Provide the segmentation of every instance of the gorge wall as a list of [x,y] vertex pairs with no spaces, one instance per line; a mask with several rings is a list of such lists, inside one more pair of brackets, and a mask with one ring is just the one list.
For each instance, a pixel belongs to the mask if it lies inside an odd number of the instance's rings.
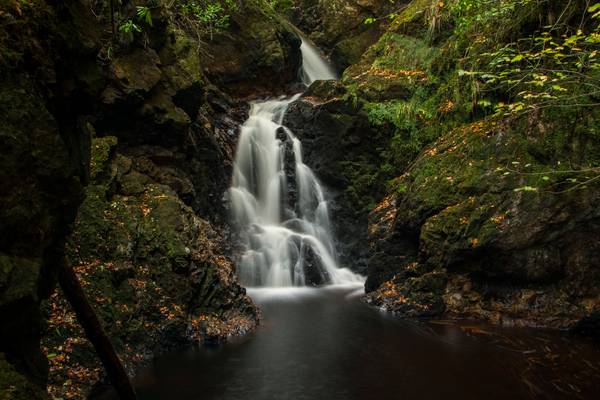
[[[14,399],[48,398],[45,388],[50,370],[50,392],[53,397],[83,398],[98,379],[103,380],[99,361],[60,292],[54,292],[56,270],[64,255],[75,270],[112,341],[130,373],[159,353],[196,343],[218,342],[229,336],[252,330],[258,321],[258,312],[237,281],[225,239],[228,214],[222,196],[228,186],[238,126],[245,119],[247,105],[237,99],[248,95],[250,90],[277,92],[296,81],[300,60],[300,41],[295,32],[262,1],[247,1],[232,11],[227,28],[198,43],[197,27],[186,24],[182,9],[170,3],[157,2],[151,9],[151,24],[138,20],[137,11],[146,1],[126,1],[117,11],[118,21],[134,21],[143,28],[130,34],[116,26],[116,36],[112,37],[109,2],[81,0],[61,2],[43,1],[2,2],[2,133],[2,224],[0,298],[1,325],[0,393]],[[105,388],[97,384],[96,395]]]
[[313,86],[305,96],[290,106],[286,122],[304,142],[309,163],[333,190],[337,214],[332,217],[342,240],[342,262],[367,266],[367,300],[371,304],[407,317],[449,317],[483,319],[497,323],[588,330],[596,327],[600,303],[598,251],[600,247],[597,178],[598,170],[597,107],[561,107],[495,116],[490,104],[504,101],[511,95],[498,89],[485,93],[485,80],[467,72],[484,68],[489,49],[532,34],[560,14],[566,27],[584,20],[585,8],[544,2],[524,2],[504,10],[512,22],[499,29],[493,13],[473,31],[460,31],[460,20],[452,20],[450,8],[432,1],[415,1],[405,4],[385,28],[387,32],[345,71],[341,83],[328,82]]
[[[86,112],[91,105],[92,94],[87,87],[74,85],[77,78],[69,73],[69,65],[76,60],[83,69],[95,63],[94,42],[85,32],[76,31],[62,6],[54,8],[44,3],[32,5],[2,2],[2,14],[0,109],[1,186],[0,237],[0,391],[3,398],[26,399],[47,398],[45,387],[48,370],[46,357],[41,351],[39,342],[44,330],[44,321],[39,304],[53,291],[56,272],[64,254],[64,243],[83,197],[83,189],[89,175],[90,138],[77,114]],[[66,35],[73,38],[72,46],[65,39]],[[76,7],[73,12],[82,11]]]

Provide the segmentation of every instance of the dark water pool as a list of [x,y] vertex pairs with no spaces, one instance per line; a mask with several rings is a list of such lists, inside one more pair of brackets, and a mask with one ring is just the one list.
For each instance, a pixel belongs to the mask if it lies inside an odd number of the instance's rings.
[[291,292],[263,291],[251,293],[263,311],[263,323],[256,333],[237,343],[231,343],[217,349],[196,351],[164,357],[137,379],[139,397],[146,400],[171,399],[191,400],[214,399],[435,399],[600,399],[600,350],[597,344],[566,335],[536,330],[495,328],[476,324],[426,323],[410,322],[381,313],[363,304],[357,296],[356,289],[344,288],[331,289],[304,289]]

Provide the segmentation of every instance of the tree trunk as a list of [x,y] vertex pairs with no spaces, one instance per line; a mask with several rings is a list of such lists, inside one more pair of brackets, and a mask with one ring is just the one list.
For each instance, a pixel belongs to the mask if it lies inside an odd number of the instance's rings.
[[136,400],[136,394],[124,368],[109,339],[103,329],[93,309],[89,303],[81,286],[79,281],[72,268],[63,260],[62,264],[59,271],[59,283],[66,297],[74,311],[78,320],[85,332],[87,337],[93,345],[113,386],[122,400]]

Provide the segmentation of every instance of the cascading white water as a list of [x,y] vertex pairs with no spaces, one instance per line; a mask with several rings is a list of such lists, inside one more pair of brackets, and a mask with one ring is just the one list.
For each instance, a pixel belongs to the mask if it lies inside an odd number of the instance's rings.
[[302,72],[302,81],[306,86],[310,86],[311,83],[317,80],[334,80],[338,78],[337,74],[331,66],[324,60],[316,47],[303,38],[301,48],[302,58],[303,64],[301,74]]
[[[242,127],[234,164],[233,181],[230,191],[230,198],[234,220],[245,248],[237,267],[240,278],[247,287],[276,287],[352,283],[362,282],[363,278],[348,269],[338,267],[330,224],[327,202],[321,185],[310,168],[302,160],[301,142],[282,123],[288,105],[298,98],[300,94],[294,96],[252,103],[249,117]],[[316,80],[337,79],[335,73],[320,55],[316,48],[303,39],[301,50],[303,59],[302,79],[307,86]]]

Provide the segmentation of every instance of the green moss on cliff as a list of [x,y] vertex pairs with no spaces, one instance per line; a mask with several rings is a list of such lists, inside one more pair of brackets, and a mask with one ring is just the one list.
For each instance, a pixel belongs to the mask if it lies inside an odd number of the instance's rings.
[[[354,103],[366,113],[377,140],[367,151],[379,154],[379,161],[357,157],[352,164],[351,192],[361,185],[378,188],[387,183],[388,195],[371,214],[371,257],[367,290],[380,289],[370,298],[374,303],[411,316],[451,313],[501,321],[508,315],[525,323],[565,327],[598,309],[598,301],[588,301],[598,293],[587,282],[599,279],[590,269],[598,249],[598,240],[588,239],[595,227],[600,169],[597,112],[586,90],[567,83],[569,96],[581,94],[579,105],[549,90],[546,103],[538,103],[547,85],[543,81],[533,90],[521,68],[528,68],[522,48],[502,63],[500,54],[514,42],[525,48],[541,38],[546,24],[561,18],[561,32],[569,37],[582,22],[591,32],[596,28],[581,6],[570,7],[547,1],[523,1],[483,2],[413,0],[399,13],[385,35],[363,55],[361,61],[346,70],[343,80]],[[500,301],[490,301],[474,287],[476,281],[484,287],[497,287],[509,281],[515,288],[499,295]],[[420,287],[420,280],[433,271],[448,277],[446,291]],[[530,314],[521,303],[531,285],[538,285],[544,297]],[[546,59],[541,63],[551,70],[555,61]],[[549,33],[557,43],[562,41],[558,32]],[[593,58],[588,41],[584,51]]]

